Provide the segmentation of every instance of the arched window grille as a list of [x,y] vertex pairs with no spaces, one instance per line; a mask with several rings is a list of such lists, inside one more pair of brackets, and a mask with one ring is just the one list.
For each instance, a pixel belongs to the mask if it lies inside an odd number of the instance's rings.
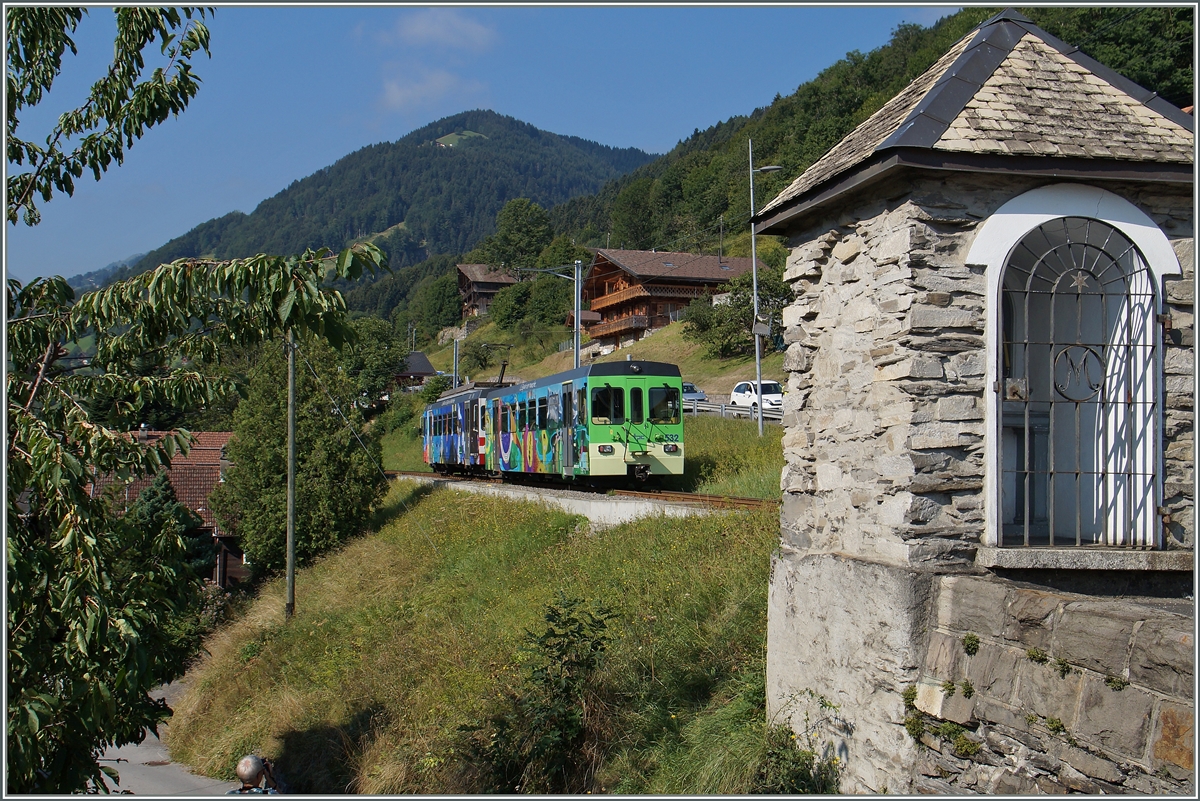
[[1129,238],[1108,223],[1081,217],[1062,217],[1045,223],[1027,234],[1011,252],[1002,275],[1002,345],[999,352],[1001,426],[1002,506],[1001,546],[1157,546],[1158,372],[1155,287],[1144,257]]

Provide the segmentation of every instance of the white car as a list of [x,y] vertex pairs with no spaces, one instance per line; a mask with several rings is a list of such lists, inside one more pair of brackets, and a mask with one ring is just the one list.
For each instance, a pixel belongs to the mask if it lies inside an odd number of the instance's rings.
[[[759,400],[754,390],[754,382],[744,381],[738,383],[734,388],[730,397],[730,404],[736,406],[749,407],[754,410],[759,404]],[[762,381],[762,404],[764,410],[782,409],[783,399],[783,390],[779,382],[769,381]]]

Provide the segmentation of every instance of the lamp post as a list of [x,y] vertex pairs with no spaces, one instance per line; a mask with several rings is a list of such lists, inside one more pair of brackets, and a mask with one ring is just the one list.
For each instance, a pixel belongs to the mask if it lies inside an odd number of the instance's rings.
[[754,177],[755,173],[780,171],[783,167],[774,165],[754,168],[753,159],[752,140],[748,139],[750,178],[750,216],[752,261],[753,307],[752,331],[754,335],[755,347],[757,411],[758,436],[763,437],[763,401],[761,367],[761,330],[758,319],[759,311],[756,248],[754,186]]

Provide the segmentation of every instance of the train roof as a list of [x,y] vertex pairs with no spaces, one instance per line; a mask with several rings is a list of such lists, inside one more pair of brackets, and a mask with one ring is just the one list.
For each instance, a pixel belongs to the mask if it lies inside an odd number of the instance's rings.
[[627,376],[657,376],[682,377],[679,368],[676,364],[639,360],[628,360],[597,363],[532,380],[502,387],[487,387],[479,385],[468,385],[442,394],[432,406],[439,406],[486,397],[492,398],[590,377]]

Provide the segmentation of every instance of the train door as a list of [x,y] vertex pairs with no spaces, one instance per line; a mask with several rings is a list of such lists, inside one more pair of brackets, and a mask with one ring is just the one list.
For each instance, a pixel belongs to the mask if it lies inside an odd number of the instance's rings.
[[500,470],[499,458],[500,448],[500,431],[502,416],[502,407],[501,400],[497,398],[491,400],[491,418],[488,433],[489,440],[487,448],[487,469],[494,471]]
[[575,420],[573,386],[572,382],[563,382],[561,389],[562,407],[562,426],[560,435],[561,473],[564,477],[570,477],[574,475],[575,462]]
[[643,378],[632,378],[627,381],[627,389],[628,393],[626,422],[627,428],[626,440],[630,455],[641,455],[646,452],[650,434],[647,413],[647,380]]

